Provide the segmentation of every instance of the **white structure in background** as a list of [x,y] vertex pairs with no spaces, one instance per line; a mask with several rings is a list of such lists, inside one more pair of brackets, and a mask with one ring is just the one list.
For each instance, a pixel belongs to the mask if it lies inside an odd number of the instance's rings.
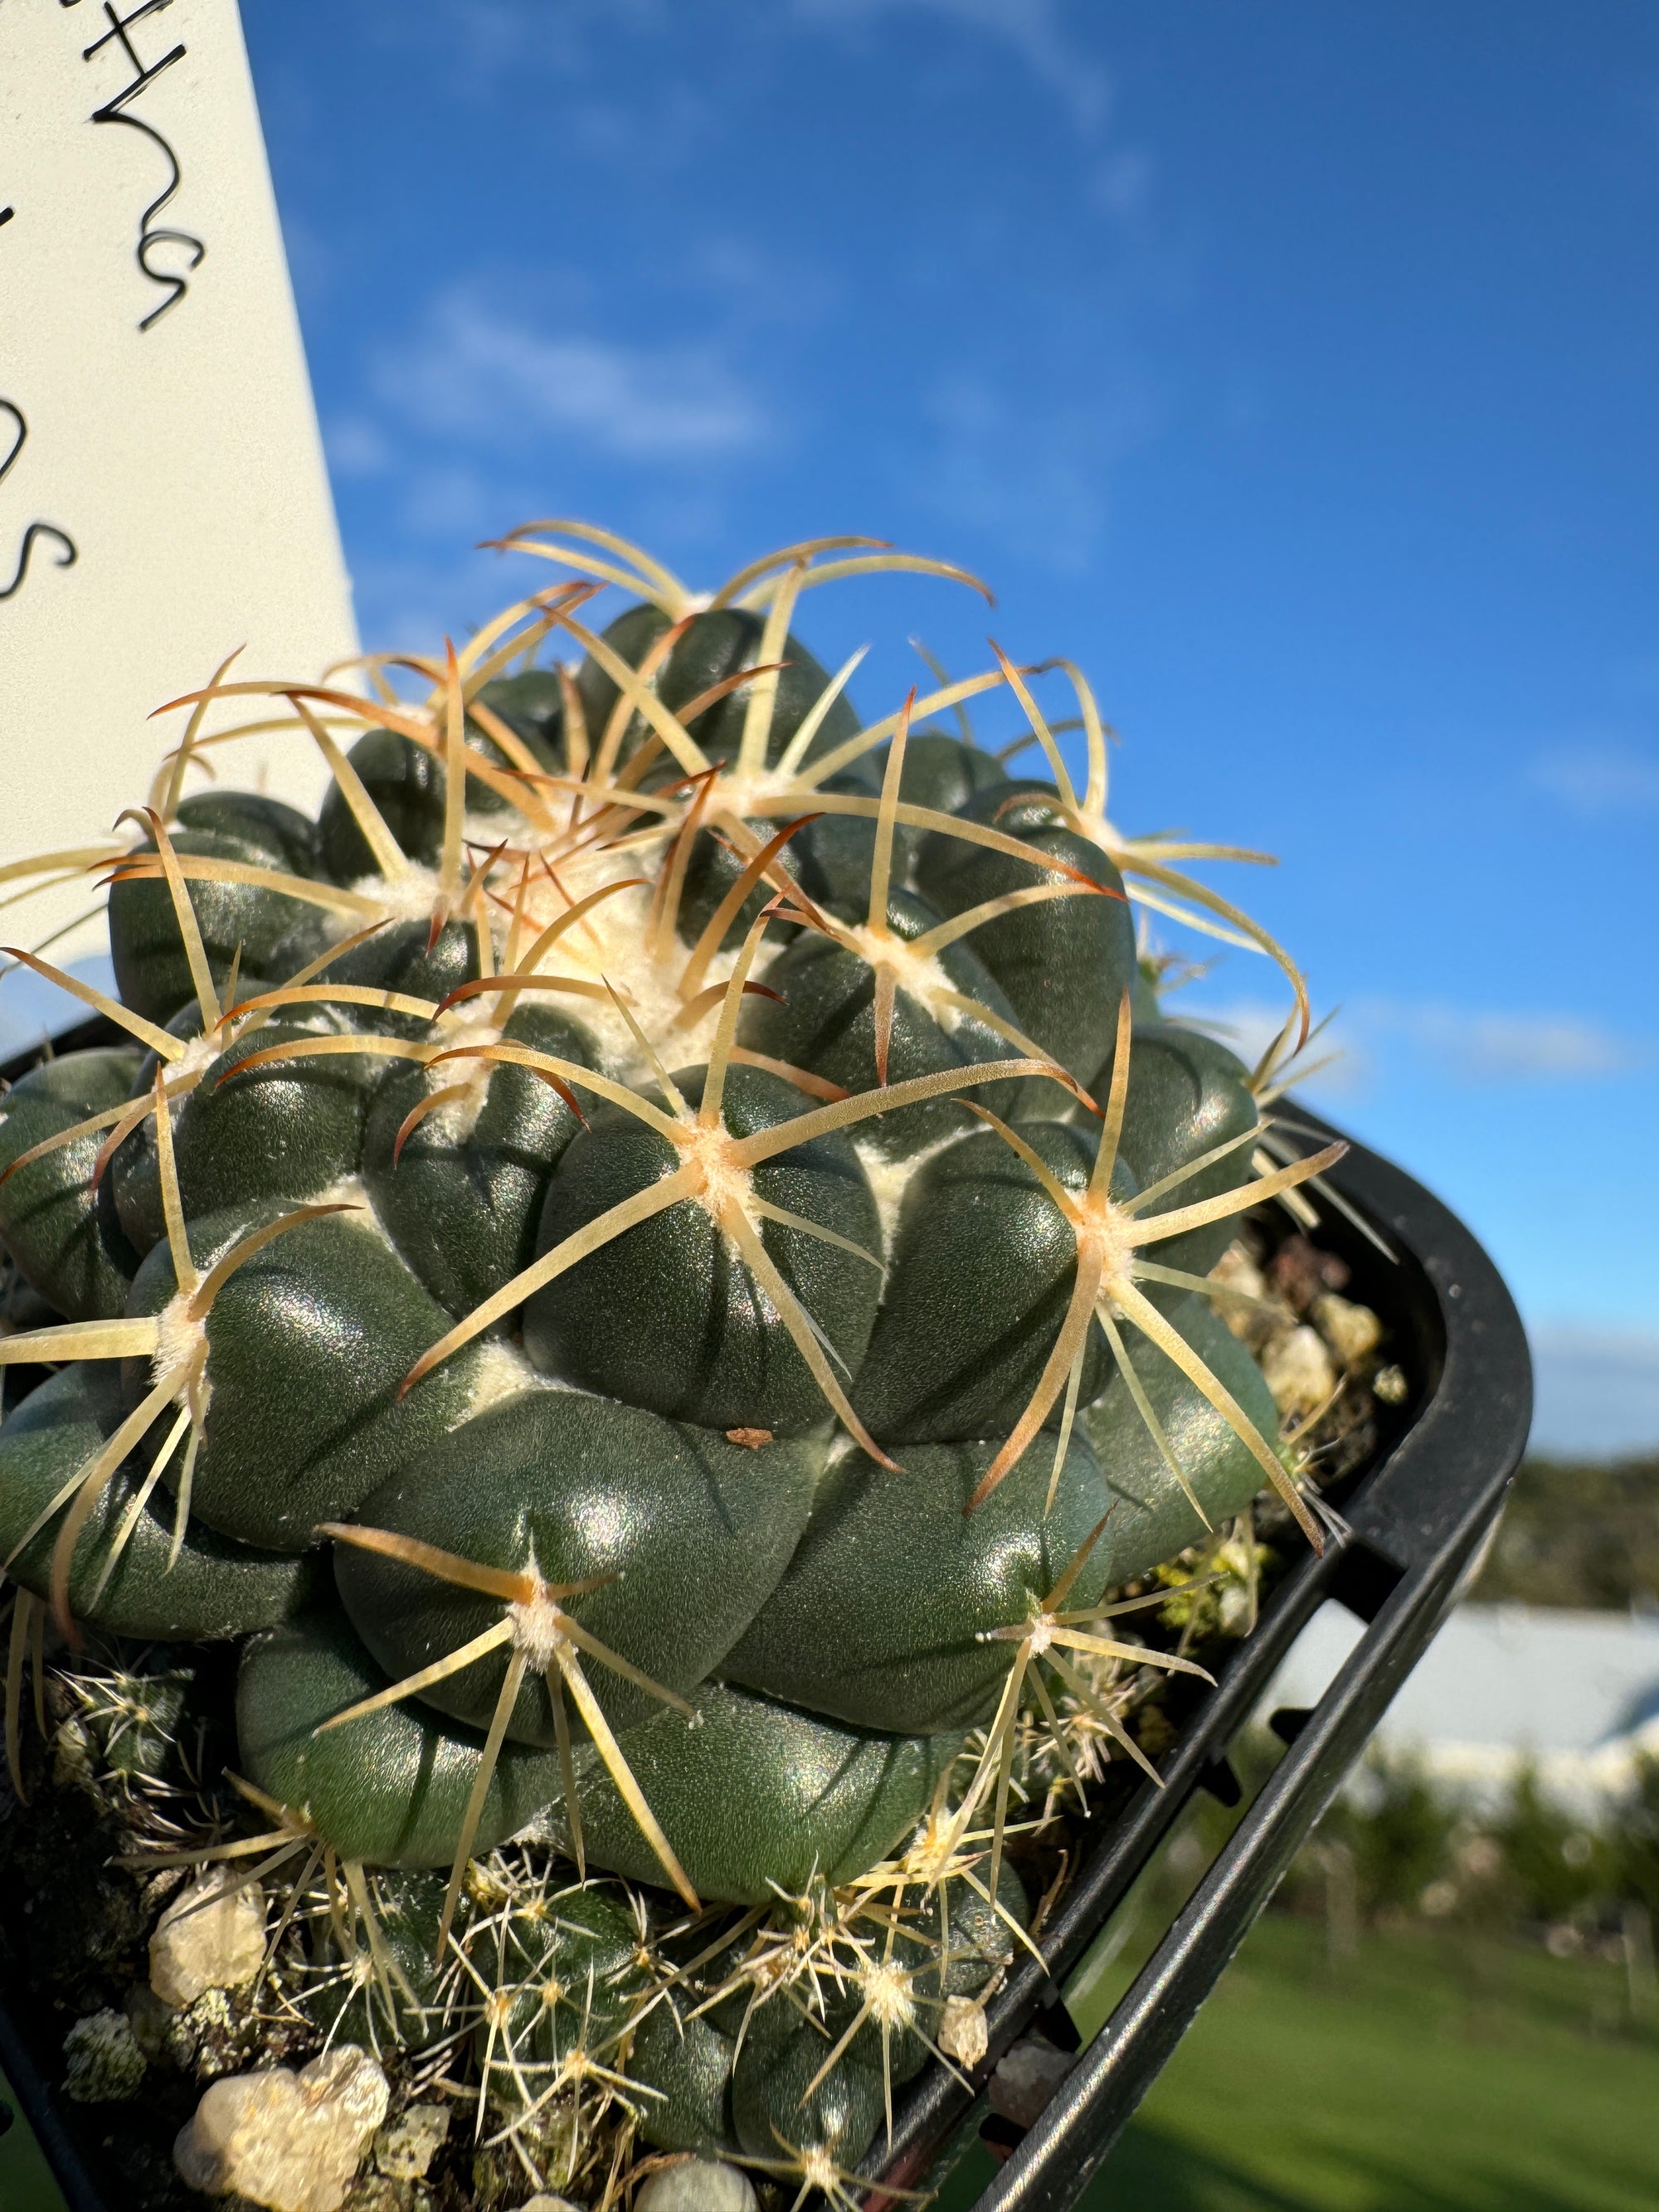
[[[1427,1773],[1484,1806],[1502,1801],[1522,1761],[1530,1761],[1548,1795],[1587,1819],[1631,1787],[1638,1754],[1659,1755],[1659,1613],[1576,1611],[1511,1605],[1463,1605],[1454,1612],[1390,1705],[1376,1733],[1380,1747],[1419,1756]],[[1316,1614],[1276,1676],[1262,1710],[1312,1705],[1364,1632],[1352,1614],[1329,1602]]]
[[[0,8],[0,750],[6,769],[0,862],[105,837],[118,810],[143,799],[160,757],[183,726],[148,720],[155,707],[205,682],[233,647],[246,647],[238,673],[313,678],[356,647],[354,618],[235,0],[156,0],[139,9],[64,3]],[[101,925],[64,928],[94,900],[80,879],[0,916],[0,940],[34,945],[52,931],[59,965],[96,958]],[[219,759],[230,778],[307,799],[323,787],[307,746],[283,737],[245,744]],[[79,1016],[69,998],[14,972],[0,994],[0,1051]]]

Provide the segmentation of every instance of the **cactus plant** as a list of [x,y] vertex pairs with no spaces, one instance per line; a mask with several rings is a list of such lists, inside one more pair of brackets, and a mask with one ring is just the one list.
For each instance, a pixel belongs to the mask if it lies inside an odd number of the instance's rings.
[[[1105,1688],[1117,1663],[1191,1667],[1113,1629],[1110,1595],[1274,1487],[1317,1542],[1259,1372],[1207,1303],[1237,1213],[1331,1164],[1262,1159],[1264,1070],[1162,1016],[1139,958],[1131,899],[1281,960],[1306,1023],[1300,978],[1254,923],[1176,865],[1221,849],[1122,837],[1107,817],[1105,732],[1085,680],[1066,663],[1087,757],[1080,793],[1024,670],[1006,657],[868,724],[792,629],[801,593],[836,577],[894,568],[957,574],[860,540],[817,540],[751,566],[707,601],[611,534],[561,524],[507,541],[576,573],[427,663],[412,704],[369,662],[365,688],[214,679],[148,795],[106,849],[46,857],[40,878],[103,869],[118,1000],[15,949],[118,1027],[127,1042],[52,1060],[9,1092],[0,1122],[0,1235],[55,1321],[0,1341],[0,1363],[54,1368],[0,1427],[0,1556],[17,1588],[7,1711],[15,1773],[26,1648],[43,1633],[239,1641],[239,1771],[276,1852],[343,1866],[375,1943],[323,1973],[301,2002],[356,2039],[419,2044],[447,1956],[482,1991],[480,2060],[523,2113],[564,2050],[629,2085],[647,2142],[743,2155],[838,2191],[906,2079],[1024,1939],[1028,1905],[1004,1851],[1016,1726],[1066,1708],[1138,1758]],[[323,755],[331,781],[318,821],[254,794],[186,787],[239,733],[204,727],[208,705],[234,698]],[[1002,689],[1048,774],[1033,778],[927,720]],[[527,1832],[544,1854],[533,1911],[518,1892],[485,1910],[487,1853]],[[604,630],[582,617],[605,582],[638,595]],[[575,670],[532,665],[550,635],[580,650]]]

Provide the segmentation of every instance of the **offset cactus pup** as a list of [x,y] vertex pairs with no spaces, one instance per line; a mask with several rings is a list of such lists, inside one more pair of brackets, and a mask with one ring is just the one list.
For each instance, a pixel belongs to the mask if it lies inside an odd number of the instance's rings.
[[[1272,1113],[1307,1033],[1301,978],[1255,924],[1175,864],[1216,852],[1122,837],[1106,816],[1105,733],[1082,675],[1062,663],[1085,740],[1076,782],[1024,671],[1004,656],[867,724],[793,628],[807,588],[889,566],[973,580],[859,540],[787,548],[705,599],[610,534],[571,526],[517,546],[635,586],[639,603],[593,629],[583,580],[537,593],[428,666],[427,696],[222,679],[182,701],[185,730],[93,872],[107,878],[118,1000],[15,949],[100,1014],[107,1042],[60,1054],[0,1100],[0,1225],[27,1325],[0,1336],[0,1370],[34,1382],[0,1424],[0,1554],[13,1589],[4,1721],[16,1821],[42,1819],[73,1718],[88,1793],[143,1880],[205,1863],[255,1884],[269,1911],[269,1955],[233,2017],[249,2060],[347,2041],[378,2051],[400,2081],[431,2051],[476,2099],[483,2151],[585,2199],[639,2158],[693,2150],[836,2197],[922,2069],[972,2065],[981,2003],[1032,1942],[1053,1837],[1117,1771],[1154,1773],[1179,1692],[1252,1618],[1264,1565],[1324,1536],[1310,1447],[1351,1426],[1383,1352],[1371,1344],[1287,1425],[1256,1354],[1304,1324],[1237,1239],[1246,1214],[1316,1198],[1342,1147],[1286,1152]],[[1285,1030],[1255,1065],[1169,1018],[1133,911],[1136,901],[1277,960],[1291,989]],[[195,789],[210,704],[321,751],[333,781],[317,823],[252,794]],[[975,738],[967,702],[1003,693],[1035,779]],[[191,1687],[164,1727],[144,1686],[161,1662]],[[149,1760],[141,1790],[120,1762],[112,1699]]]

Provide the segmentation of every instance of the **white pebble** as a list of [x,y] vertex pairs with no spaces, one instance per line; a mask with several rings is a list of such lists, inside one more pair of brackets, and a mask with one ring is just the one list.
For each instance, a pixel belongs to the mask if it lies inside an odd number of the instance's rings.
[[1316,1329],[1303,1324],[1273,1339],[1261,1357],[1262,1373],[1281,1417],[1305,1419],[1323,1407],[1335,1388],[1336,1373],[1328,1351]]
[[1035,2036],[1018,2039],[998,2064],[988,2087],[988,2100],[993,2110],[1022,2127],[1032,2127],[1047,2106],[1073,2063],[1073,2057]]
[[1314,1301],[1312,1318],[1340,1364],[1350,1369],[1361,1365],[1379,1346],[1384,1332],[1379,1316],[1369,1308],[1328,1292]]
[[635,2197],[635,2212],[755,2212],[757,2199],[746,2173],[727,2163],[694,2159],[659,2171],[649,2177]]
[[188,2185],[208,2195],[237,2194],[272,2212],[340,2212],[367,2144],[385,2118],[389,2098],[386,2077],[369,2054],[356,2045],[340,2045],[295,2074],[282,2068],[219,2080],[210,2086],[174,2146],[174,2165]]
[[237,1883],[229,1869],[216,1869],[187,1885],[167,1907],[149,1942],[150,1988],[164,2002],[179,2009],[189,2005],[210,1989],[237,1989],[257,1978],[264,1955],[265,1917],[264,1891],[257,1882]]

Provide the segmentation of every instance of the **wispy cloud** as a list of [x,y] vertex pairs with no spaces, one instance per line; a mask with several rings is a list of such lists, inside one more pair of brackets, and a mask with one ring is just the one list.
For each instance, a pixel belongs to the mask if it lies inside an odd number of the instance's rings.
[[392,464],[392,448],[381,427],[365,415],[353,414],[333,418],[324,425],[324,440],[330,467],[336,478],[356,481],[381,474]]
[[1062,106],[1079,134],[1091,137],[1103,128],[1113,100],[1110,77],[1073,36],[1058,0],[794,0],[793,12],[798,20],[841,28],[851,22],[899,13],[926,14],[996,42],[1010,52]]
[[634,460],[701,460],[725,456],[756,444],[769,429],[769,410],[712,344],[641,345],[548,325],[508,311],[477,286],[458,286],[434,298],[411,337],[379,358],[371,380],[377,397],[417,428],[447,438],[493,446],[521,446],[527,436],[579,438],[590,451]]
[[[1470,1086],[1498,1086],[1541,1081],[1598,1080],[1620,1075],[1653,1060],[1651,1047],[1590,1018],[1561,1012],[1499,1012],[1369,996],[1342,1007],[1308,1055],[1313,1060],[1334,1052],[1336,1060],[1312,1079],[1311,1089],[1316,1096],[1353,1097],[1364,1095],[1389,1068],[1414,1059],[1443,1079]],[[1205,1025],[1247,1060],[1259,1057],[1285,1018],[1282,1004],[1253,997],[1224,1001],[1197,992],[1176,995],[1167,1002],[1173,1018]]]
[[1601,1079],[1626,1073],[1652,1057],[1644,1045],[1591,1018],[1558,1012],[1485,1012],[1437,1003],[1414,1005],[1373,999],[1356,1004],[1352,1018],[1358,1032],[1381,1043],[1392,1038],[1402,1041],[1462,1083],[1498,1085],[1536,1080]]
[[1599,819],[1630,811],[1659,808],[1659,757],[1652,750],[1618,738],[1586,740],[1554,748],[1542,754],[1531,766],[1530,781],[1585,819]]

